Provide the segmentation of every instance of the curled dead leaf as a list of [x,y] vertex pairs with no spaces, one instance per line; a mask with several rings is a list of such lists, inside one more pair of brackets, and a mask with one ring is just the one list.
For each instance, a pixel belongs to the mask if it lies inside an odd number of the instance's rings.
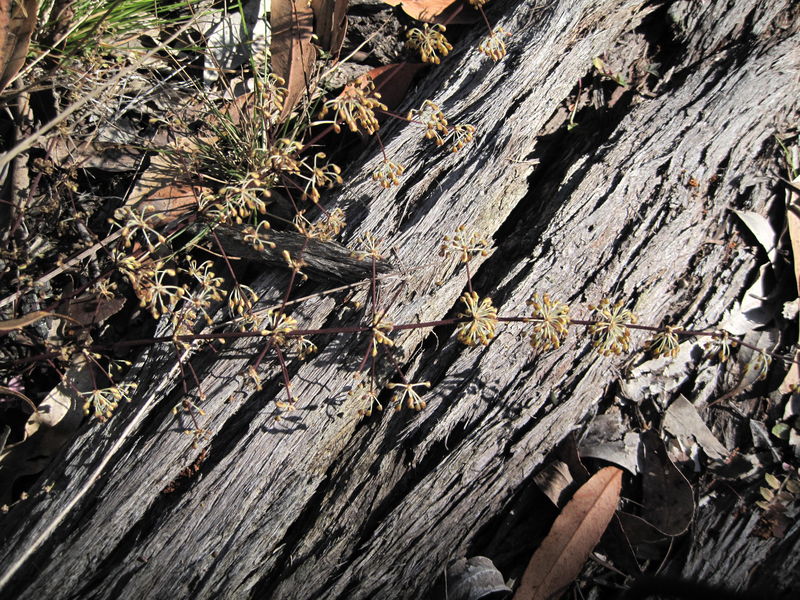
[[[180,182],[183,177],[182,166],[166,153],[158,153],[151,158],[150,165],[139,178],[132,189],[126,204],[138,212],[144,210],[153,224],[178,222],[181,217],[196,210],[198,206],[198,200],[208,188]],[[193,145],[192,141],[186,140],[187,144]]]

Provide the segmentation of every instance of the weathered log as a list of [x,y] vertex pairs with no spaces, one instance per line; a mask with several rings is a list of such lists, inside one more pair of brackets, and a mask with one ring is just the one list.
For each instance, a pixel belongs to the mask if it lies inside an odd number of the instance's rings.
[[[558,351],[535,356],[528,345],[525,324],[505,325],[487,347],[465,348],[441,330],[405,330],[395,335],[396,355],[409,381],[431,381],[426,409],[359,418],[355,401],[346,395],[367,343],[366,337],[332,336],[319,340],[319,356],[290,368],[298,409],[277,421],[274,400],[282,394],[277,368],[266,374],[262,392],[247,390],[240,375],[253,353],[252,344],[232,344],[238,355],[195,357],[193,364],[206,395],[204,425],[212,434],[195,449],[170,412],[183,395],[169,347],[151,347],[141,369],[138,399],[104,426],[87,425],[40,480],[53,487],[15,505],[2,521],[2,594],[19,598],[265,597],[286,598],[418,598],[426,593],[451,559],[480,552],[486,529],[519,495],[551,449],[587,416],[618,377],[625,359],[596,356],[587,337],[575,329]],[[508,56],[496,65],[474,51],[480,34],[469,35],[408,100],[409,108],[429,97],[443,107],[451,123],[469,122],[478,129],[474,142],[456,155],[435,151],[413,126],[388,127],[384,137],[387,155],[408,168],[400,187],[378,192],[369,174],[383,160],[373,147],[349,168],[343,190],[327,201],[348,213],[345,243],[368,231],[383,239],[403,273],[383,286],[388,319],[396,323],[436,320],[450,313],[466,286],[464,267],[435,258],[443,237],[463,223],[495,240],[497,249],[482,265],[472,264],[474,288],[508,315],[521,315],[533,291],[581,305],[609,296],[624,298],[646,323],[673,322],[692,327],[714,326],[743,293],[759,262],[752,251],[725,247],[731,231],[730,211],[737,208],[766,213],[776,186],[771,137],[798,116],[798,7],[789,1],[675,2],[667,10],[636,0],[541,2],[523,0],[497,4],[489,14],[511,33]],[[602,53],[626,65],[660,61],[661,76],[650,98],[628,91],[598,118],[567,132],[569,112],[563,104]],[[363,323],[362,312],[340,310],[341,295],[308,301],[295,313],[304,328]],[[287,281],[284,273],[266,272],[252,287],[279,301]],[[736,587],[747,586],[754,575],[729,561],[717,575]],[[796,568],[780,584],[798,585]],[[796,525],[787,542],[797,548]]]

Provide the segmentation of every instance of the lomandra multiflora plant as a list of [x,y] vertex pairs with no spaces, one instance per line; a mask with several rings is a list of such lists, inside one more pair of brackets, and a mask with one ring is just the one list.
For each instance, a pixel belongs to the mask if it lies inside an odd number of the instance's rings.
[[[292,411],[304,400],[292,392],[289,366],[314,354],[319,336],[351,336],[354,344],[363,345],[363,356],[354,371],[349,395],[364,416],[384,408],[379,399],[386,388],[392,409],[424,410],[430,382],[410,380],[403,370],[394,344],[401,331],[440,326],[452,326],[456,340],[467,347],[488,346],[507,322],[527,326],[530,346],[537,352],[556,351],[575,328],[585,332],[599,355],[617,355],[634,351],[631,332],[640,331],[650,336],[644,348],[654,356],[676,356],[681,339],[706,336],[708,350],[725,363],[739,344],[757,351],[750,366],[765,378],[773,355],[737,340],[724,331],[693,331],[672,324],[658,327],[641,324],[624,299],[605,298],[585,308],[585,319],[574,318],[575,308],[539,289],[532,294],[523,314],[503,314],[492,298],[473,288],[472,262],[489,254],[490,241],[465,223],[442,238],[440,257],[463,264],[467,285],[451,317],[429,322],[392,322],[392,299],[383,298],[380,274],[385,256],[382,240],[368,232],[356,239],[349,256],[363,262],[370,291],[360,324],[311,329],[296,319],[295,285],[306,278],[313,245],[333,243],[347,225],[343,210],[325,208],[320,201],[325,190],[343,183],[341,169],[316,147],[324,132],[347,130],[374,138],[384,159],[372,176],[378,186],[387,188],[400,183],[406,167],[389,158],[380,139],[381,118],[401,119],[419,128],[421,135],[435,145],[457,153],[474,139],[475,127],[467,123],[451,124],[439,105],[427,99],[404,117],[390,112],[371,78],[364,75],[346,85],[342,93],[294,111],[303,116],[288,119],[286,83],[254,60],[255,84],[249,100],[234,111],[212,110],[204,131],[175,141],[174,163],[202,181],[191,205],[164,210],[148,203],[118,208],[112,219],[120,240],[107,250],[109,269],[85,288],[97,298],[111,301],[128,290],[136,296],[143,311],[169,325],[169,335],[112,344],[92,344],[80,332],[72,339],[51,345],[44,354],[18,363],[45,362],[60,373],[77,361],[90,371],[93,389],[79,390],[67,377],[64,382],[82,396],[84,411],[102,422],[109,419],[122,400],[131,401],[135,386],[122,380],[129,363],[112,357],[122,348],[159,343],[172,346],[189,393],[172,410],[189,414],[195,444],[208,435],[201,422],[205,393],[187,355],[205,346],[213,349],[239,338],[258,338],[261,347],[240,374],[242,381],[260,390],[267,363],[279,366],[284,390],[274,403],[281,412]],[[282,298],[265,298],[238,279],[226,238],[232,231],[255,252],[279,261],[290,275]],[[407,42],[429,62],[436,63],[453,48],[444,37],[444,25],[410,30]],[[472,1],[491,32],[478,49],[496,61],[505,56],[507,32],[490,26],[479,0]]]

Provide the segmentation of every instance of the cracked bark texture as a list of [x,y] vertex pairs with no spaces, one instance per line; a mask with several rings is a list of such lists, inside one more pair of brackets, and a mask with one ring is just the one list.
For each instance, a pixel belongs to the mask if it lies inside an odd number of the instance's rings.
[[[210,438],[194,448],[170,410],[184,397],[172,349],[158,346],[144,351],[135,372],[141,384],[136,399],[104,426],[89,423],[39,481],[53,490],[37,492],[2,517],[2,595],[19,598],[424,598],[450,559],[482,553],[503,515],[518,504],[548,452],[588,417],[621,375],[626,359],[597,357],[584,333],[573,330],[561,350],[536,356],[529,347],[523,324],[504,326],[487,347],[463,348],[443,329],[396,332],[397,357],[410,380],[432,382],[424,412],[387,412],[362,421],[347,393],[368,340],[339,335],[318,340],[319,355],[290,369],[299,409],[277,421],[274,401],[283,394],[277,369],[271,368],[259,393],[245,388],[240,374],[259,347],[256,343],[238,342],[222,355],[201,354],[191,359],[208,399],[203,402]],[[367,230],[384,239],[401,273],[382,284],[391,322],[439,320],[455,308],[466,282],[464,267],[435,258],[442,238],[462,222],[495,240],[495,253],[472,267],[477,292],[491,296],[503,315],[520,315],[533,292],[546,292],[578,307],[609,295],[625,299],[646,323],[676,322],[692,328],[714,326],[742,295],[763,257],[743,244],[732,251],[723,244],[733,235],[732,208],[766,213],[778,190],[774,136],[796,122],[800,95],[798,9],[790,0],[767,3],[745,0],[670,3],[666,8],[638,0],[525,1],[490,4],[490,17],[512,33],[508,56],[496,65],[474,51],[482,33],[469,34],[408,98],[406,109],[429,97],[443,108],[451,124],[468,122],[478,127],[475,141],[455,155],[433,149],[414,126],[389,126],[384,134],[387,155],[408,169],[399,188],[379,190],[369,176],[383,158],[372,146],[348,169],[345,186],[326,201],[348,213],[345,244]],[[590,126],[567,133],[565,104],[579,79],[591,75],[593,58],[604,53],[624,65],[660,60],[661,77],[650,98],[627,93]],[[733,561],[729,538],[707,540],[703,550],[716,558],[713,578],[740,589],[786,567],[780,585],[797,586],[798,524],[781,540],[752,540],[745,522],[733,520],[725,527],[741,533],[736,542],[783,563],[749,562],[740,546]],[[304,328],[361,323],[362,314],[342,306],[345,292],[306,301],[295,314]],[[251,285],[279,302],[288,279],[284,272],[269,269]],[[705,573],[695,554],[675,569],[688,575]],[[368,295],[364,286],[353,297],[363,302]]]

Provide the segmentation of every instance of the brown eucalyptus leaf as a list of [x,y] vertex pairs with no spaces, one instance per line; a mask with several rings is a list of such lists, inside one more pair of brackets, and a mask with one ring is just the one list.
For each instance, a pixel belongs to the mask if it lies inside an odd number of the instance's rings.
[[590,553],[600,540],[615,512],[619,501],[623,471],[615,467],[605,467],[592,476],[589,481],[579,488],[572,499],[556,519],[549,533],[533,556],[524,574],[513,600],[543,600],[551,597],[564,588],[577,577]]
[[616,567],[629,574],[637,574],[642,572],[642,568],[635,552],[618,516],[620,511],[617,511],[603,535],[600,544],[600,551],[607,556]]
[[11,331],[22,329],[24,327],[32,324],[46,317],[55,316],[54,313],[43,311],[36,311],[24,315],[16,319],[0,321],[0,333],[7,333]]
[[10,496],[14,482],[22,476],[36,474],[42,471],[67,442],[73,437],[84,417],[82,392],[90,391],[94,384],[94,379],[83,355],[79,353],[65,374],[64,381],[55,387],[39,405],[38,411],[29,417],[25,427],[23,440],[5,447],[0,453],[0,503],[7,503],[13,500]]
[[82,141],[77,141],[68,136],[56,135],[49,142],[48,149],[49,157],[56,163],[64,167],[74,165],[83,169],[96,169],[108,172],[126,172],[136,170],[142,159],[143,150],[127,144],[109,143],[86,140]]
[[415,20],[431,23],[450,24],[464,24],[473,23],[480,19],[480,15],[476,10],[457,0],[383,0],[387,5],[394,6],[401,5],[403,11]]
[[157,153],[151,159],[149,166],[137,181],[130,193],[126,204],[137,211],[145,210],[151,224],[174,222],[183,215],[196,209],[198,205],[198,201],[205,188],[182,182],[186,177],[185,171],[180,163],[166,153]]
[[287,92],[282,116],[287,116],[307,89],[317,52],[312,44],[314,13],[307,0],[273,0],[271,8],[271,27],[272,35],[271,44],[272,68],[274,73],[285,80]]
[[[0,51],[4,50],[8,37],[8,33],[10,22],[12,0],[0,0]],[[3,53],[0,57],[4,60],[5,53]]]
[[349,5],[349,0],[310,0],[315,19],[315,31],[321,47],[335,56],[338,56],[347,27],[346,13]]
[[0,54],[0,92],[4,89],[23,66],[28,50],[32,34],[35,29],[38,11],[38,0],[0,0]]
[[121,297],[117,297],[109,299],[100,297],[92,294],[84,294],[77,298],[70,299],[68,303],[67,314],[77,325],[87,327],[101,323],[121,310],[125,303],[125,299]]
[[650,523],[636,515],[623,511],[619,511],[617,515],[620,522],[630,543],[635,546],[643,544],[654,544],[663,542],[670,537],[654,528]]
[[638,560],[662,560],[669,547],[671,538],[656,529],[649,523],[640,517],[624,511],[618,511],[617,516],[621,529],[624,533],[625,538],[631,547],[635,548],[635,553]]

